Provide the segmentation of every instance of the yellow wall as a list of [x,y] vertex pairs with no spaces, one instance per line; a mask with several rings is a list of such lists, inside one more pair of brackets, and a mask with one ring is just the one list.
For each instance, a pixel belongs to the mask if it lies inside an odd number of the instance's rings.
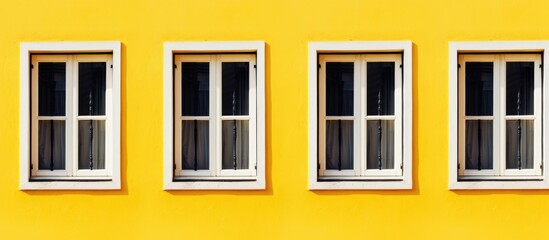
[[[204,238],[217,239],[341,239],[345,238],[364,239],[477,239],[549,238],[549,191],[448,191],[448,42],[470,40],[549,40],[549,1],[484,0],[415,0],[411,1],[379,0],[298,1],[218,0],[127,1],[95,0],[3,1],[0,8],[0,189],[0,239],[69,239],[160,239],[165,238],[194,239]],[[413,191],[307,191],[307,87],[307,42],[312,41],[346,41],[351,40],[411,40],[413,44],[413,182]],[[266,77],[267,191],[163,191],[162,117],[163,41],[199,41],[264,40],[266,44]],[[117,40],[122,41],[122,191],[19,191],[19,111],[19,43],[26,41],[92,41]]]

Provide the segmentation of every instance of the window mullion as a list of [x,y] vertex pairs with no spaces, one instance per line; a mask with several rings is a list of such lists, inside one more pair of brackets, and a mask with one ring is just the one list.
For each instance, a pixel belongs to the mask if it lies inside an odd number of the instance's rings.
[[366,98],[367,90],[367,78],[366,80],[367,72],[367,66],[366,55],[360,55],[355,61],[359,63],[358,66],[359,70],[355,77],[355,125],[356,130],[353,132],[358,133],[360,138],[355,137],[355,147],[354,145],[355,153],[355,171],[359,171],[357,175],[365,175],[367,161],[366,158],[367,157],[366,150],[367,143],[366,124],[366,117],[367,97]]
[[493,146],[494,146],[493,153],[493,161],[494,175],[499,176],[504,175],[506,162],[506,140],[506,124],[505,120],[506,112],[506,79],[505,75],[506,69],[504,58],[503,56],[496,55],[494,58],[494,80],[493,93],[494,93],[493,100],[494,117]]
[[222,122],[220,117],[222,116],[222,66],[221,61],[219,55],[212,55],[211,58],[212,67],[214,71],[214,78],[213,80],[216,91],[215,92],[215,104],[214,109],[215,109],[213,118],[216,121],[215,126],[215,146],[216,152],[214,168],[212,169],[212,173],[216,176],[221,176],[222,162]]
[[67,60],[66,89],[66,99],[67,97],[66,106],[67,117],[66,124],[66,139],[66,164],[67,174],[71,176],[77,176],[78,164],[78,139],[77,122],[75,123],[77,115],[78,109],[78,104],[75,102],[78,101],[78,65],[73,56],[68,56]]

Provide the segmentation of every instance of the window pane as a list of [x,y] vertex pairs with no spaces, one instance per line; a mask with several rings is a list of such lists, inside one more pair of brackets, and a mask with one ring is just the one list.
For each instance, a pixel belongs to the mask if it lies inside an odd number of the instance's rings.
[[105,120],[81,120],[78,124],[78,169],[105,169]]
[[222,169],[249,169],[249,124],[248,120],[226,120],[222,122]]
[[394,162],[394,120],[371,120],[367,122],[367,169],[395,169]]
[[39,116],[65,116],[66,77],[66,63],[44,63],[42,62],[38,64],[38,94]]
[[39,170],[52,170],[65,169],[65,120],[39,120],[38,123],[38,154]]
[[181,71],[182,77],[181,96],[182,116],[209,116],[209,78],[210,80],[209,71],[209,63],[183,62]]
[[493,124],[491,120],[467,120],[466,123],[466,131],[465,164],[466,169],[474,169],[478,170],[485,169],[493,169]]
[[506,109],[507,115],[534,115],[534,109],[534,62],[506,62]]
[[465,104],[466,111],[466,115],[471,116],[491,116],[493,113],[493,62],[466,62],[465,71],[466,105]]
[[248,115],[249,101],[249,62],[222,62],[222,115]]
[[78,69],[79,81],[78,85],[79,89],[79,115],[105,115],[105,104],[106,82],[106,62],[81,62]]
[[326,65],[326,116],[352,116],[353,114],[354,74],[354,62],[328,62]]
[[533,169],[534,153],[534,120],[507,120],[506,129],[506,169]]
[[200,170],[209,169],[209,121],[190,120],[182,121],[182,153],[183,169]]
[[395,62],[367,62],[367,115],[394,115],[394,102],[395,80]]
[[353,151],[354,147],[353,132],[353,120],[327,120],[326,123],[326,169],[337,169],[335,170],[353,169]]

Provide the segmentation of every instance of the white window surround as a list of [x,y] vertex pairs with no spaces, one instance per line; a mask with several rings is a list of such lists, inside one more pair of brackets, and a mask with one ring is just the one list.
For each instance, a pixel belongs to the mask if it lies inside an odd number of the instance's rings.
[[[117,41],[113,42],[26,42],[20,44],[20,190],[111,190],[120,189],[121,185],[120,174],[120,110],[121,46],[120,42]],[[105,177],[67,178],[52,180],[34,181],[30,180],[30,164],[31,136],[30,91],[31,87],[30,76],[30,55],[39,53],[42,54],[63,54],[100,53],[112,54],[112,63],[113,67],[112,78],[112,96],[111,104],[108,108],[112,109],[111,117],[112,123],[112,141],[110,145],[112,148],[111,154],[112,164],[109,171],[112,171],[112,175],[106,178]],[[87,179],[92,181],[85,181]]]
[[[543,59],[548,59],[549,49],[549,41],[486,41],[484,42],[450,42],[449,45],[449,189],[454,190],[497,189],[549,189],[549,179],[543,171],[541,176],[531,180],[518,178],[512,179],[483,181],[478,179],[459,180],[458,175],[458,138],[459,134],[458,127],[458,93],[458,60],[459,54],[468,53],[493,53],[500,54],[512,52],[513,53],[541,53]],[[542,141],[545,142],[549,141],[547,129],[548,123],[546,113],[549,109],[549,101],[545,96],[542,101],[543,108],[542,125],[543,126]],[[549,87],[546,83],[542,87],[542,95],[548,96]],[[542,156],[542,165],[547,167],[547,156]],[[544,63],[541,70],[546,74],[549,69]],[[542,75],[542,83],[548,81],[547,74]],[[547,149],[542,145],[542,152]]]
[[[240,41],[236,42],[168,42],[164,43],[164,151],[164,190],[261,190],[265,189],[265,43],[262,41]],[[180,181],[174,180],[174,144],[173,135],[174,131],[173,124],[174,119],[173,104],[173,84],[174,74],[173,70],[174,58],[174,54],[184,54],[187,53],[210,53],[214,54],[233,53],[255,53],[256,57],[256,71],[257,75],[256,80],[256,137],[255,142],[256,146],[257,174],[255,178],[249,178],[237,179],[237,181],[231,181],[227,179],[209,180],[204,180],[198,179],[190,181]]]
[[[352,41],[348,42],[310,42],[308,51],[309,109],[309,138],[308,142],[309,146],[309,178],[309,190],[369,190],[384,189],[389,190],[408,189],[412,189],[412,45],[411,41]],[[318,55],[324,53],[359,53],[363,54],[388,53],[402,53],[403,77],[403,90],[402,97],[403,103],[402,122],[403,126],[402,153],[402,162],[403,166],[402,177],[377,180],[360,179],[358,180],[337,180],[323,181],[319,179],[318,172],[318,104]]]

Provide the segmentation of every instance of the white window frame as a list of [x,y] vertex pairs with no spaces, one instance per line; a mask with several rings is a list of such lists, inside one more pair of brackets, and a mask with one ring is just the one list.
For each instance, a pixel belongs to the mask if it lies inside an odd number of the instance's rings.
[[[547,66],[541,63],[543,59],[547,59],[549,47],[549,41],[500,41],[496,42],[450,42],[449,47],[449,158],[449,186],[450,190],[499,189],[549,189],[549,181],[541,166],[546,166],[547,156],[540,156],[547,149],[540,143],[547,142],[547,120],[548,100],[541,95],[547,95],[549,89],[547,84],[541,84],[547,81]],[[505,170],[505,120],[518,117],[505,115],[505,61],[534,61],[536,68],[541,65],[543,76],[535,75],[534,84],[534,115],[528,117],[534,119],[534,129],[543,128],[542,132],[535,130],[534,163],[534,170]],[[494,123],[494,170],[464,170],[464,151],[465,131],[459,131],[465,127],[465,113],[464,102],[465,94],[464,83],[465,66],[458,66],[466,61],[487,61],[494,62],[494,111],[493,115]],[[538,58],[540,53],[542,60]]]
[[[309,190],[350,189],[412,189],[412,45],[411,41],[385,41],[381,42],[310,42],[308,56],[309,88]],[[396,53],[402,60],[402,92],[395,94],[395,102],[400,101],[395,107],[395,115],[388,118],[395,119],[395,124],[401,125],[400,130],[395,126],[395,136],[400,135],[401,139],[395,138],[395,167],[400,160],[402,164],[401,171],[396,167],[392,170],[378,172],[365,169],[366,149],[355,147],[355,166],[361,166],[347,172],[349,176],[342,175],[340,171],[333,172],[324,170],[324,163],[320,158],[325,154],[319,154],[319,149],[323,149],[324,135],[321,130],[324,121],[320,121],[318,113],[323,114],[324,108],[323,94],[318,92],[323,90],[318,73],[323,74],[323,71],[318,71],[318,66],[328,59],[334,58],[338,60],[355,62],[355,97],[354,114],[353,119],[360,119],[360,121],[355,120],[354,124],[355,128],[354,132],[360,131],[361,134],[354,134],[355,142],[360,138],[360,142],[365,143],[366,139],[365,131],[357,129],[365,127],[367,117],[365,111],[360,111],[361,105],[366,102],[365,85],[360,77],[366,74],[366,65],[367,61],[394,61],[395,55],[386,53]],[[395,68],[401,70],[397,60]],[[336,55],[340,53],[350,55]],[[357,62],[354,58],[360,58]],[[401,107],[401,111],[396,110]]]
[[[206,189],[229,190],[258,190],[265,189],[265,47],[265,43],[261,41],[252,41],[248,42],[165,42],[164,47],[164,190],[197,190]],[[181,68],[180,61],[203,62],[210,62],[210,114],[209,118],[210,132],[210,170],[190,171],[181,170],[181,164],[173,164],[180,154],[180,143],[175,139],[174,130],[181,129],[174,120],[174,116],[179,114],[180,110],[179,94],[174,94],[174,89],[180,88],[179,82],[173,80],[181,74],[176,70]],[[221,84],[220,67],[222,61],[250,61],[250,111],[248,116],[221,116]],[[246,170],[226,171],[220,169],[221,163],[221,157],[214,157],[221,152],[221,120],[229,119],[249,119],[250,137],[250,169]],[[256,65],[255,70],[252,65]]]
[[[101,190],[120,189],[120,66],[120,42],[31,42],[21,43],[20,50],[20,143],[20,190]],[[66,99],[67,103],[66,120],[66,170],[43,171],[38,170],[37,155],[37,134],[32,134],[37,132],[38,125],[37,72],[32,66],[38,68],[38,62],[67,62],[67,80],[67,90]],[[105,116],[77,116],[77,92],[73,91],[78,88],[78,81],[76,81],[78,74],[77,63],[82,62],[107,62],[107,84]],[[100,120],[105,120],[106,161],[104,170],[77,170],[77,141],[77,120],[93,119]],[[112,71],[109,70],[112,65]]]
[[[249,101],[249,114],[244,116],[243,115],[233,116],[222,116],[222,101],[220,92],[222,84],[221,79],[221,64],[224,62],[247,62],[250,64],[249,73],[249,99],[256,99],[255,94],[256,75],[254,65],[256,65],[255,54],[222,54],[192,55],[179,54],[175,55],[176,68],[175,73],[174,89],[175,95],[175,125],[174,139],[175,143],[175,174],[174,178],[181,180],[189,179],[200,180],[215,179],[219,180],[244,179],[247,177],[252,180],[256,177],[256,144],[249,144],[249,169],[224,170],[220,167],[222,164],[222,157],[218,154],[222,152],[222,121],[227,120],[249,120],[249,139],[256,139],[256,119],[255,115],[256,109],[256,101]],[[185,62],[205,62],[209,63],[210,82],[209,111],[209,116],[182,116],[181,111],[181,65]],[[203,120],[205,119],[209,120],[209,136],[210,142],[209,157],[210,155],[209,163],[210,169],[206,170],[183,170],[181,160],[181,142],[182,138],[181,133],[181,124],[183,120]]]

